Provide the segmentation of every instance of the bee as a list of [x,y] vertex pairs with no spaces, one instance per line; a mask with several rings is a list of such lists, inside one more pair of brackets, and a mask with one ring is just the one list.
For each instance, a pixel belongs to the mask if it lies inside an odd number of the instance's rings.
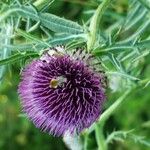
[[42,55],[46,55],[46,54],[50,56],[56,56],[56,57],[60,56],[64,56],[65,51],[64,53],[65,49],[65,47],[61,45],[56,47],[51,47],[42,51],[41,54]]
[[63,57],[64,55],[64,51],[65,47],[63,46],[59,46],[55,47],[51,47],[40,52],[42,53],[39,55],[41,55],[40,59],[44,62],[48,62],[47,63],[49,62],[47,58],[50,57],[58,58],[59,57]]
[[58,86],[61,87],[62,87],[67,80],[66,78],[62,76],[59,76],[56,78],[51,79],[50,84],[50,88],[54,88],[55,90]]

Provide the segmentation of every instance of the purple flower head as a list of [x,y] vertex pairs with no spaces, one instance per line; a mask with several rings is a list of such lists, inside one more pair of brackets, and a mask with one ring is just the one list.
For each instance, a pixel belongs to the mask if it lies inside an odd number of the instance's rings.
[[98,73],[93,68],[88,65],[91,64],[89,57],[84,56],[77,54],[82,50],[78,50],[72,55],[64,54],[56,52],[58,48],[54,48],[54,50],[49,52],[55,52],[52,54],[45,54],[39,59],[33,61],[26,67],[22,73],[22,80],[19,86],[19,93],[24,111],[37,127],[44,131],[58,136],[63,135],[68,132],[72,134],[75,133],[80,133],[84,128],[88,128],[91,124],[97,120],[101,112],[102,105],[105,99],[104,88],[104,76],[102,72]]

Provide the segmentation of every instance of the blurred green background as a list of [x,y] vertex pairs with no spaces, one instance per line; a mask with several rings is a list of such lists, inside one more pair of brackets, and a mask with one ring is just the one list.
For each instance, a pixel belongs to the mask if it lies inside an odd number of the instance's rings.
[[[61,138],[57,138],[41,132],[40,130],[35,128],[33,124],[23,115],[21,108],[20,102],[18,98],[17,89],[20,79],[20,63],[16,63],[5,67],[7,68],[5,72],[3,80],[0,85],[0,150],[63,150],[67,149]],[[150,121],[148,121],[150,118],[150,86],[145,87],[139,87],[132,91],[133,92],[129,95],[124,103],[107,122],[105,126],[105,136],[115,130],[123,130],[128,131],[134,129],[134,133],[139,135],[139,138],[146,137],[146,139],[150,139]],[[90,12],[86,13],[85,10],[93,10],[97,7],[97,3],[95,1],[87,0],[57,0],[53,3],[52,3],[48,10],[49,12],[65,18],[77,21],[81,24],[84,22],[86,22],[91,14]],[[115,21],[110,19],[109,18],[113,9],[117,14],[116,13],[116,17],[125,16],[127,11],[128,5],[126,0],[118,1],[112,5],[112,9],[106,13],[102,23],[101,24],[102,28],[106,28],[109,24],[109,23]],[[109,146],[109,150],[148,150],[148,148],[142,144],[137,143],[132,139],[128,138],[124,141],[113,142]],[[145,78],[150,76],[150,57],[149,55],[141,61],[141,65],[142,71],[141,77]],[[118,98],[119,92],[114,93],[110,90],[108,90],[108,96],[105,108],[111,104]],[[96,145],[95,139],[92,133],[89,142]]]

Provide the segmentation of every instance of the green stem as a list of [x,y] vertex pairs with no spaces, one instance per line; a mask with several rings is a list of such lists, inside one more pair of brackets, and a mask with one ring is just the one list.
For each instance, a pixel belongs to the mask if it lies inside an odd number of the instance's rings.
[[92,49],[95,43],[96,39],[96,35],[99,23],[105,10],[110,2],[112,1],[110,0],[103,0],[103,1],[98,7],[91,20],[90,26],[89,29],[89,35],[88,39],[87,44],[88,51]]
[[[100,117],[100,118],[97,123],[100,124],[104,124],[109,117],[115,112],[118,107],[119,109],[119,107],[123,102],[124,100],[131,91],[133,89],[130,89],[128,90],[120,97],[104,112]],[[95,124],[94,124],[90,127],[89,132],[90,133],[94,130]]]
[[113,114],[116,110],[122,103],[129,93],[130,93],[131,89],[127,90],[121,97],[119,97],[110,107],[103,113],[98,121],[98,122],[103,123],[110,117],[111,114],[112,116],[112,112]]
[[85,133],[84,140],[84,146],[83,150],[87,150],[88,144],[88,135],[89,134]]
[[95,135],[98,146],[98,150],[107,150],[107,145],[105,141],[105,139],[103,133],[103,125],[100,125],[96,124],[95,127]]
[[[109,107],[101,116],[98,123],[96,124],[95,125],[95,129],[96,139],[98,146],[98,150],[107,150],[107,146],[103,133],[103,126],[106,121],[109,117],[122,103],[128,94],[129,94],[131,90],[132,89],[128,90],[118,99],[117,100],[114,104]],[[98,124],[99,123],[101,124]]]

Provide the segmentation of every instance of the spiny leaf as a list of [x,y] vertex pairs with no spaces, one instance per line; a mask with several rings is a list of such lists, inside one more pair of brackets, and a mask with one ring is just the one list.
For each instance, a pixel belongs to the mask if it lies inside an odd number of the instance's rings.
[[139,143],[144,145],[148,147],[150,147],[150,141],[146,140],[144,136],[134,135],[136,134],[132,134],[128,137],[132,139],[133,139],[135,143]]
[[28,18],[30,18],[38,22],[39,21],[42,23],[40,24],[55,32],[59,32],[75,34],[83,33],[83,27],[78,24],[72,21],[62,18],[59,17],[55,15],[47,13],[39,13],[35,12],[35,10],[31,7],[27,6],[23,6],[19,7],[20,6],[16,6],[9,8],[9,9],[2,12],[0,18],[0,22],[10,16],[16,14],[23,17]]
[[114,54],[110,54],[109,57],[114,66],[116,67],[118,71],[123,72],[124,71],[120,61],[118,61],[116,57],[115,58]]
[[9,64],[22,59],[30,56],[31,57],[35,57],[39,56],[38,53],[34,52],[24,52],[22,53],[18,53],[11,56],[5,59],[0,60],[0,66],[3,65],[8,64],[9,62]]
[[150,54],[150,51],[149,50],[145,50],[147,51],[144,51],[137,57],[132,60],[132,63],[139,60],[140,59]]
[[119,53],[129,50],[139,48],[143,49],[148,48],[150,47],[150,40],[146,40],[138,42],[137,42],[133,44],[131,43],[119,43],[113,44],[107,47],[106,46],[102,47],[100,47],[96,48],[93,52],[94,55],[106,55],[108,53]]
[[108,71],[110,72],[106,72],[106,74],[113,75],[117,75],[131,80],[141,80],[139,78],[132,76],[123,72],[116,72],[118,71],[114,72],[116,71],[112,72],[114,71]]
[[40,23],[40,22],[39,20],[36,24],[29,28],[28,28],[27,32],[31,32],[35,30],[39,27]]
[[132,1],[130,8],[130,11],[129,11],[127,16],[125,20],[125,22],[123,26],[124,26],[124,30],[128,30],[136,25],[136,24],[144,19],[145,19],[146,13],[148,13],[148,12],[140,3],[136,1]]
[[[0,44],[2,44],[3,43],[7,45],[8,44],[10,44],[11,40],[11,38],[9,37],[11,37],[13,33],[12,32],[12,26],[10,22],[10,20],[7,20],[9,21],[5,24],[6,23],[2,24],[1,25],[0,32],[3,36],[4,33],[6,36],[6,37],[1,36]],[[1,54],[1,58],[0,59],[4,59],[8,57],[11,53],[11,50],[9,48],[5,47],[4,48],[0,47]],[[6,69],[5,65],[4,67],[3,65],[0,69],[0,82],[3,77],[4,73]]]
[[147,21],[146,21],[142,24],[141,25],[134,34],[133,34],[129,37],[124,40],[119,42],[119,43],[123,43],[132,42],[130,41],[134,40],[142,34],[143,34],[143,33],[150,25],[150,18],[147,18]]
[[137,0],[148,9],[150,10],[150,1],[148,0]]
[[142,12],[139,12],[141,13],[134,18],[133,17],[131,21],[130,19],[130,21],[126,26],[125,24],[125,28],[124,31],[125,29],[124,33],[127,29],[128,30],[133,27],[144,18],[147,13],[147,10],[144,9]]
[[130,131],[115,131],[110,134],[107,138],[106,142],[109,143],[110,143],[115,140],[116,141],[122,141],[122,142],[126,140],[124,139],[128,139],[126,138],[133,140],[134,140],[135,143],[139,143],[144,145],[150,147],[150,141],[146,140],[145,137],[133,134],[133,132],[132,134],[133,130],[128,130]]
[[129,23],[133,21],[131,20],[137,16],[137,13],[139,13],[139,9],[140,11],[142,6],[138,3],[136,1],[132,1],[132,3],[131,3],[129,8],[130,10],[128,13],[127,18],[126,16],[126,20],[124,26],[125,26]]
[[44,46],[44,43],[47,47],[51,46],[48,44],[48,42],[41,40],[34,36],[28,33],[23,31],[23,30],[18,29],[16,30],[18,34],[19,34],[27,39],[28,39],[34,42],[43,44]]
[[114,140],[119,141],[117,140],[121,141],[119,140],[123,141],[124,141],[124,140],[128,135],[129,134],[134,131],[132,130],[128,130],[130,131],[114,131],[110,134],[108,136],[106,140],[106,143],[110,143]]
[[65,44],[71,41],[75,40],[80,39],[84,40],[84,35],[80,34],[76,35],[60,34],[58,37],[58,35],[53,38],[53,39],[48,40],[44,41],[49,44],[41,43],[43,42],[38,43],[40,42],[35,42],[24,44],[18,44],[12,45],[8,44],[7,45],[5,44],[1,44],[0,42],[0,47],[4,48],[4,47],[8,48],[12,51],[18,50],[19,51],[38,51],[48,48],[48,47],[62,44]]
[[65,18],[60,18],[52,14],[44,13],[43,15],[41,12],[40,17],[40,18],[42,25],[48,28],[53,31],[58,32],[63,32],[75,34],[83,33],[83,30],[81,26],[74,22],[67,20],[63,19]]

